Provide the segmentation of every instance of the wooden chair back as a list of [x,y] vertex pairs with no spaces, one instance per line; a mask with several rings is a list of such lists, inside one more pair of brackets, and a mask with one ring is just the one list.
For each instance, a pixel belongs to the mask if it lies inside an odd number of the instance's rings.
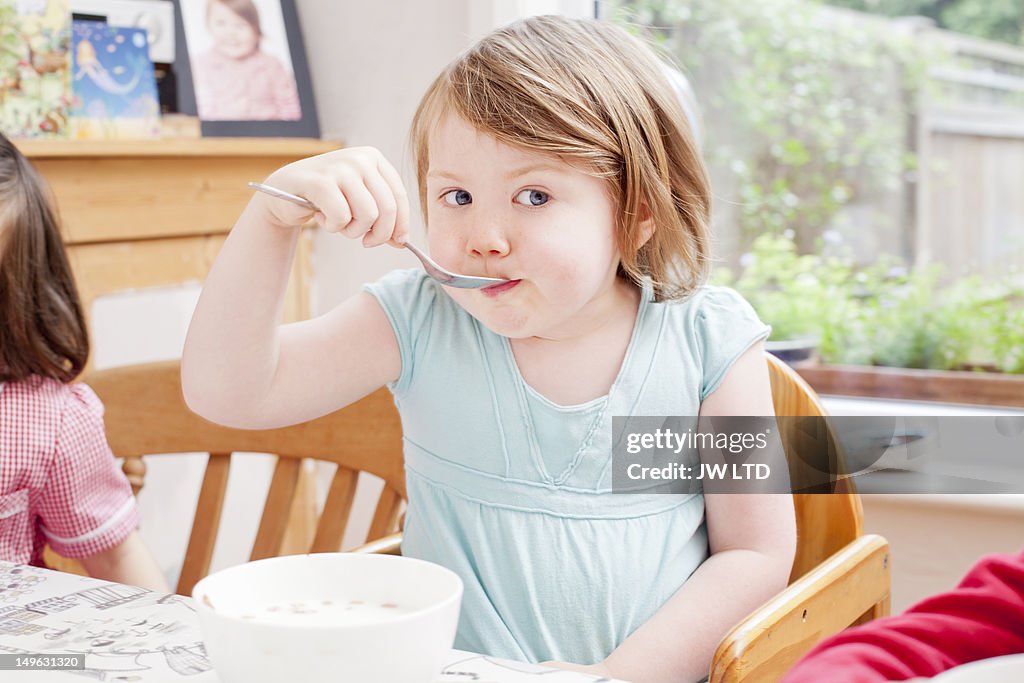
[[[829,483],[812,487],[808,493],[795,493],[793,497],[797,524],[797,550],[789,582],[795,581],[837,551],[863,534],[863,510],[860,498],[851,479],[833,479]],[[821,472],[844,472],[841,448],[831,433],[822,435],[815,432],[827,424],[824,420],[816,419],[805,423],[793,420],[779,422],[780,434],[787,456],[793,481],[799,482],[809,469],[813,469],[812,479],[822,479]],[[824,418],[828,415],[817,394],[792,368],[772,355],[766,354],[776,416]]]
[[[754,681],[776,681],[818,641],[849,626],[889,614],[890,571],[888,543],[880,536],[863,533],[863,509],[852,480],[838,476],[844,473],[841,450],[831,432],[824,435],[814,433],[817,428],[827,428],[823,419],[806,423],[786,419],[778,424],[793,480],[798,482],[808,466],[814,469],[817,480],[823,470],[837,474],[827,485],[811,487],[817,492],[793,493],[797,531],[797,547],[788,587],[733,628],[718,645],[710,668],[709,683],[750,683]],[[818,396],[790,366],[767,355],[775,415],[823,417],[828,416]]]
[[195,583],[208,573],[218,530],[233,453],[270,453],[278,457],[250,558],[254,560],[280,555],[304,458],[337,464],[316,531],[308,552],[338,552],[352,507],[360,471],[378,475],[385,483],[366,538],[369,542],[397,531],[402,504],[406,501],[400,419],[389,392],[384,388],[335,413],[299,425],[267,430],[241,430],[213,424],[192,413],[185,404],[180,387],[180,363],[175,361],[128,366],[94,372],[84,379],[105,404],[105,421],[108,440],[114,455],[125,458],[124,469],[137,494],[144,484],[145,467],[141,456],[203,452],[209,454],[184,563],[176,592],[189,595]]

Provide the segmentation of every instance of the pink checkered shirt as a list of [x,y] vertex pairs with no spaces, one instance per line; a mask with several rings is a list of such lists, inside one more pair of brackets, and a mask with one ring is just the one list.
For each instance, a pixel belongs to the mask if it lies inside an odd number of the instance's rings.
[[97,396],[84,384],[66,385],[56,380],[34,377],[21,381],[0,385],[0,559],[17,563],[41,565],[42,547],[47,543],[61,555],[78,558],[95,554],[119,545],[138,524],[138,514],[130,486],[117,465],[106,440],[103,421],[103,407]]

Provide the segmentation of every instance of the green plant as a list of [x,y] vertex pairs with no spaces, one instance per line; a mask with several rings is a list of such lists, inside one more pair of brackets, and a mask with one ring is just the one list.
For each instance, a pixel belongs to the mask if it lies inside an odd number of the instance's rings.
[[884,258],[867,267],[858,267],[850,256],[798,255],[791,235],[764,235],[754,240],[752,251],[741,258],[745,269],[737,276],[725,268],[716,270],[712,282],[734,287],[749,300],[763,320],[773,326],[772,340],[812,337],[818,340],[819,354],[824,362],[949,370],[972,367],[1024,374],[1024,289],[1009,278],[989,280],[974,276],[941,286],[942,267],[934,265],[908,269],[895,258]]
[[801,256],[797,254],[795,245],[789,235],[778,236],[765,234],[754,240],[752,251],[744,255],[740,262],[745,266],[739,277],[734,279],[730,269],[722,268],[715,271],[715,283],[733,287],[745,295],[763,319],[772,325],[771,340],[819,339],[822,332],[821,320],[824,290],[820,278],[819,258],[815,256]]
[[829,4],[895,17],[915,15],[928,17],[934,20],[940,27],[993,40],[1024,45],[1024,0],[883,0],[825,0]]

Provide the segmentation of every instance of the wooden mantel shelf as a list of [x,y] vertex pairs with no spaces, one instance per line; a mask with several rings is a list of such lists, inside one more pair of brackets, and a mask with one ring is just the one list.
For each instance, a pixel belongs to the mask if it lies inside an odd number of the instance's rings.
[[337,149],[342,146],[340,142],[306,138],[167,138],[148,140],[16,140],[15,144],[27,157],[38,159],[73,158],[212,157],[222,156],[237,157],[306,157]]
[[80,141],[72,140],[27,140],[16,143],[42,173],[55,193],[62,214],[65,242],[69,245],[108,243],[188,236],[226,234],[252,195],[246,182],[264,179],[276,169],[295,160],[341,148],[341,143],[316,139],[290,138],[172,138],[149,140]]
[[[341,143],[316,139],[280,138],[170,138],[151,140],[84,141],[66,140],[23,140],[16,143],[46,179],[56,199],[62,219],[63,235],[87,317],[91,319],[92,304],[97,298],[108,294],[150,287],[165,287],[203,280],[231,228],[253,194],[246,182],[265,178],[276,169],[295,160],[341,148]],[[285,316],[289,321],[308,317],[311,236],[308,230],[300,239],[285,304]]]

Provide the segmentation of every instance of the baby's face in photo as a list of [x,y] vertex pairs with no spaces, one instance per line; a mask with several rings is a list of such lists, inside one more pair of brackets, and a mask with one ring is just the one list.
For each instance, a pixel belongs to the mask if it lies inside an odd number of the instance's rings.
[[615,275],[620,258],[616,244],[614,203],[605,181],[557,158],[502,143],[456,116],[447,116],[431,137],[427,189],[428,237],[431,254],[444,268],[465,274],[515,280],[512,285],[488,290],[447,290],[458,303],[492,331],[511,338],[539,337],[556,338],[571,337],[606,303],[614,299],[614,288],[623,284]]
[[251,25],[242,17],[220,2],[215,2],[210,5],[207,17],[207,26],[216,50],[225,56],[234,59],[244,58],[256,50],[258,46],[259,37]]

